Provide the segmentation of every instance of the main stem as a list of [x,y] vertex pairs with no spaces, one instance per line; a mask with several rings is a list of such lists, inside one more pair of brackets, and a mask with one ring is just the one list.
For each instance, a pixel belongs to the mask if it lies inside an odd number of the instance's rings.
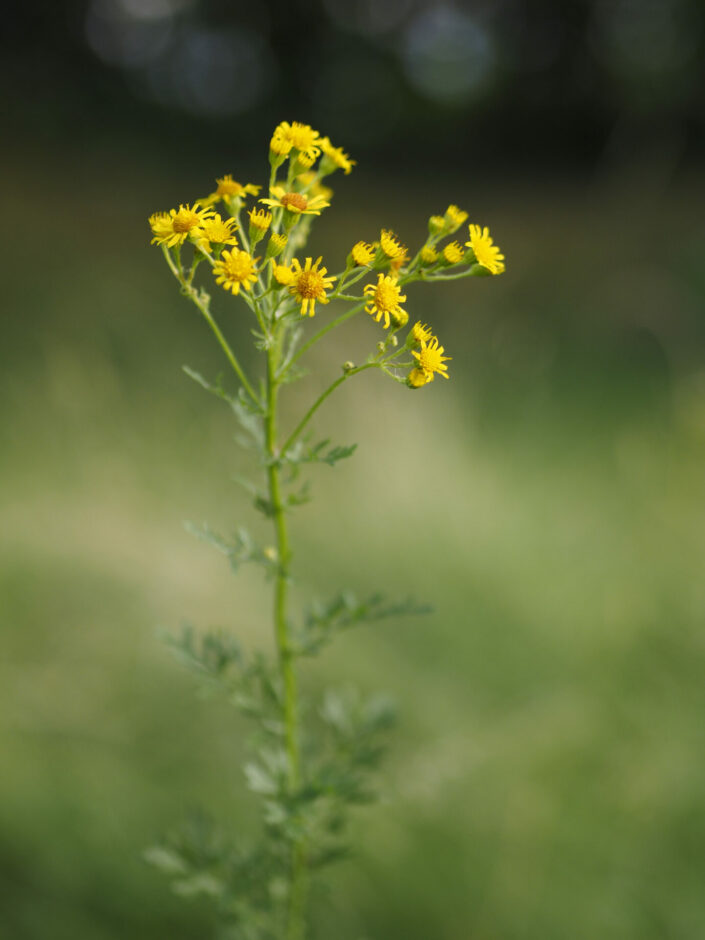
[[[278,384],[276,378],[278,363],[278,343],[273,342],[267,354],[267,389],[265,431],[268,462],[267,470],[269,498],[275,528],[278,563],[274,589],[273,618],[280,673],[283,686],[283,711],[285,744],[288,761],[288,781],[290,794],[300,786],[300,749],[298,727],[298,696],[294,657],[290,642],[287,618],[287,600],[291,554],[289,544],[287,525],[281,494],[279,454],[277,446],[277,416]],[[290,865],[290,889],[286,937],[290,940],[303,940],[305,933],[305,911],[307,887],[307,868],[305,847],[302,841],[292,843]]]

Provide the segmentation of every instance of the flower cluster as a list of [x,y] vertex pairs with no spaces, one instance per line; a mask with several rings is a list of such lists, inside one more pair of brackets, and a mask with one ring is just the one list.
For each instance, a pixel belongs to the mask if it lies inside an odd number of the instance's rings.
[[[426,241],[412,253],[392,229],[381,228],[375,240],[354,242],[342,271],[330,275],[322,257],[296,256],[305,246],[312,222],[331,206],[333,192],[322,180],[338,171],[349,175],[356,163],[346,152],[306,123],[283,121],[273,130],[269,150],[270,176],[266,194],[260,197],[261,185],[237,181],[230,173],[216,179],[216,188],[206,197],[151,216],[152,242],[161,246],[173,271],[187,292],[194,291],[194,275],[199,264],[207,260],[216,284],[232,294],[243,297],[256,316],[266,339],[289,329],[291,312],[314,318],[318,307],[334,300],[354,306],[325,327],[322,334],[363,309],[387,332],[384,341],[377,341],[365,367],[374,366],[411,388],[423,387],[438,375],[449,378],[443,346],[427,327],[416,322],[402,343],[396,335],[408,325],[407,287],[417,281],[445,281],[470,276],[501,274],[505,269],[504,256],[494,243],[487,226],[469,223],[467,241],[455,234],[468,223],[468,213],[452,203],[443,214],[430,216]],[[193,250],[189,266],[181,251],[189,244]]]

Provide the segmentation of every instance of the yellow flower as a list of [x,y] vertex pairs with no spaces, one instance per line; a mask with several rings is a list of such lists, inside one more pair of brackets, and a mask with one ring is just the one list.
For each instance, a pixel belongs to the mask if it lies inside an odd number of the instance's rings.
[[214,195],[220,198],[226,197],[230,198],[235,197],[242,197],[250,194],[255,196],[259,193],[261,186],[253,184],[241,184],[233,179],[231,175],[229,174],[221,178],[216,179],[217,184],[217,189]]
[[214,263],[213,272],[218,284],[222,285],[225,290],[230,290],[235,296],[239,293],[241,285],[245,290],[250,290],[252,285],[257,279],[255,261],[248,252],[235,248],[230,251],[226,249],[222,253],[221,258]]
[[444,219],[446,224],[447,224],[449,233],[455,232],[468,218],[468,213],[460,209],[455,205],[449,205],[445,213]]
[[458,241],[453,241],[445,246],[443,249],[443,256],[446,262],[451,265],[459,264],[463,260],[464,252]]
[[294,277],[289,289],[290,293],[301,303],[301,312],[302,316],[308,315],[313,318],[315,311],[315,302],[319,301],[324,304],[329,302],[325,292],[332,287],[335,277],[327,275],[327,267],[318,268],[323,257],[319,257],[312,265],[312,258],[307,257],[303,269],[296,258],[292,262]]
[[413,388],[418,388],[427,384],[432,380],[432,376],[418,368],[413,368],[407,377],[407,384]]
[[194,229],[193,235],[198,245],[205,248],[205,250],[209,250],[211,244],[230,245],[237,245],[237,239],[235,235],[234,230],[236,223],[234,219],[223,220],[220,214],[216,213],[213,217],[204,221],[198,228]]
[[432,246],[426,245],[421,249],[420,256],[421,264],[429,266],[435,264],[438,260],[438,253]]
[[284,265],[278,265],[274,262],[273,267],[273,274],[275,279],[280,285],[285,286],[290,285],[294,279],[294,272],[291,267]]
[[334,147],[328,137],[320,138],[319,144],[331,167],[331,171],[336,168],[342,169],[347,176],[350,173],[356,162],[345,153],[342,148]]
[[444,233],[446,226],[446,220],[444,216],[434,215],[429,218],[428,224],[430,235],[438,235]]
[[199,208],[197,203],[192,206],[181,204],[178,210],[171,209],[168,214],[164,213],[156,213],[150,217],[150,224],[154,236],[151,242],[171,247],[182,244],[193,230],[201,227],[205,221],[213,215],[213,211],[209,209]]
[[408,321],[408,314],[401,308],[400,304],[406,302],[406,295],[401,295],[401,290],[394,279],[387,275],[379,274],[377,285],[371,284],[365,285],[364,294],[369,299],[364,309],[379,322],[384,318],[384,329],[390,328],[390,317],[396,329],[403,327]]
[[444,348],[439,346],[437,338],[433,335],[429,341],[421,341],[420,350],[412,350],[412,354],[418,361],[417,369],[424,373],[427,377],[427,381],[433,381],[435,374],[438,374],[445,378],[449,378],[445,362],[450,360],[450,357],[443,356]]
[[353,247],[351,251],[351,257],[355,264],[359,266],[367,266],[372,262],[375,252],[375,247],[371,244],[359,241]]
[[[275,130],[273,140],[282,141],[289,144],[289,149],[294,148],[303,153],[310,155],[315,159],[320,153],[319,132],[314,130],[308,125],[298,122],[281,122]],[[270,145],[270,149],[274,149],[277,154],[281,152]],[[278,142],[277,146],[282,146]]]
[[317,155],[311,151],[298,151],[295,162],[294,171],[301,170],[307,171],[311,169],[316,161]]
[[432,337],[432,332],[428,326],[417,321],[412,328],[410,332],[411,335],[416,344],[427,343]]
[[278,126],[274,132],[270,142],[270,151],[278,157],[283,158],[289,154],[292,148],[292,143],[282,132]]
[[404,259],[406,253],[406,248],[400,243],[395,235],[392,231],[383,229],[381,233],[380,244],[382,251],[389,259],[394,260]]
[[294,214],[309,214],[320,215],[322,209],[331,205],[320,196],[315,196],[311,198],[302,193],[294,192],[287,192],[283,186],[275,186],[270,189],[270,196],[275,198],[261,198],[259,201],[271,207],[278,207]]
[[469,224],[470,241],[465,244],[471,248],[475,256],[477,263],[488,270],[494,275],[502,273],[505,269],[504,261],[505,257],[500,251],[499,246],[494,245],[487,226],[483,228],[476,224]]
[[252,247],[258,243],[264,236],[271,224],[272,220],[272,214],[266,210],[253,208],[249,214],[250,223],[249,228],[249,238]]

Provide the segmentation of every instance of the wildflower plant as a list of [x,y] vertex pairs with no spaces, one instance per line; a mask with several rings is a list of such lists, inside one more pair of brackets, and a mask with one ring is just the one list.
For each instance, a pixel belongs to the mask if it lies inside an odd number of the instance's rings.
[[[382,737],[392,718],[384,700],[366,701],[329,691],[317,702],[302,698],[298,683],[303,660],[317,654],[339,633],[362,622],[423,611],[411,598],[391,603],[376,593],[361,599],[344,590],[294,616],[288,595],[294,572],[288,518],[309,496],[300,479],[304,467],[320,462],[331,466],[353,454],[355,446],[331,445],[327,439],[314,443],[309,435],[311,419],[336,389],[364,371],[375,369],[403,387],[416,390],[448,376],[449,358],[429,325],[409,321],[407,288],[419,281],[436,283],[503,272],[505,259],[485,228],[470,223],[467,242],[451,238],[467,222],[468,214],[454,205],[428,221],[428,237],[412,256],[391,230],[382,229],[376,241],[354,241],[342,268],[332,275],[322,258],[305,254],[311,224],[329,209],[333,193],[322,181],[339,170],[349,175],[356,162],[307,124],[283,122],[275,130],[270,143],[268,195],[260,196],[261,187],[222,176],[210,196],[149,217],[153,237],[181,291],[206,320],[233,373],[238,388],[232,394],[219,379],[213,384],[186,366],[187,375],[229,405],[258,456],[262,480],[247,484],[256,508],[272,526],[273,544],[260,546],[244,528],[228,539],[207,528],[193,530],[227,558],[235,571],[249,562],[261,566],[270,584],[275,655],[245,650],[234,636],[186,630],[172,642],[179,657],[195,670],[207,687],[221,690],[254,723],[253,758],[244,766],[248,787],[262,799],[262,842],[246,850],[199,817],[147,852],[148,859],[170,876],[177,893],[210,895],[217,907],[221,936],[230,940],[303,940],[311,935],[310,884],[316,871],[345,852],[344,825],[349,807],[371,799],[369,776],[382,754]],[[302,378],[305,358],[325,336],[362,312],[370,315],[370,353],[362,363],[345,362],[330,383],[286,428],[280,419],[280,402],[290,384]],[[224,299],[229,293],[251,324],[262,373],[256,378],[247,372],[242,355],[232,347],[212,310],[212,291]]]

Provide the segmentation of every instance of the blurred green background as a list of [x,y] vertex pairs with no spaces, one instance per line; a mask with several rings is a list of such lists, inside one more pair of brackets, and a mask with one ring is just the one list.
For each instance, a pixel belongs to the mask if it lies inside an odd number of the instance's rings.
[[[318,223],[313,245],[336,271],[352,243],[390,226],[412,248],[423,239],[427,217],[455,201],[490,230],[508,258],[503,277],[409,290],[409,313],[434,327],[452,358],[450,379],[413,393],[368,373],[348,384],[315,422],[320,435],[361,444],[354,460],[313,473],[316,500],[293,519],[299,599],[345,587],[415,594],[436,608],[432,616],[385,624],[344,636],[305,676],[310,688],[345,683],[393,693],[402,719],[380,783],[384,802],[355,817],[356,858],[330,871],[319,915],[320,937],[380,940],[694,940],[705,936],[705,643],[703,638],[705,521],[704,11],[697,1],[432,3],[414,0],[241,3],[188,0],[77,0],[24,6],[4,39],[1,74],[10,102],[2,163],[4,259],[0,394],[0,938],[10,940],[195,940],[212,935],[209,908],[174,897],[140,852],[193,806],[206,806],[236,831],[255,832],[254,804],[240,781],[245,728],[224,703],[201,700],[159,636],[184,621],[230,628],[248,643],[268,645],[266,588],[254,571],[232,577],[222,559],[183,531],[184,518],[223,528],[260,524],[230,477],[251,468],[228,412],[183,376],[183,362],[213,377],[224,365],[203,323],[177,292],[158,251],[148,245],[147,215],[210,192],[216,175],[265,182],[268,134],[280,119],[309,121],[360,162],[352,176],[335,178],[336,204]],[[310,377],[291,389],[291,417],[350,359],[361,360],[376,338],[377,325],[363,317],[320,349]],[[249,346],[247,311],[221,297],[216,309],[233,344]]]

